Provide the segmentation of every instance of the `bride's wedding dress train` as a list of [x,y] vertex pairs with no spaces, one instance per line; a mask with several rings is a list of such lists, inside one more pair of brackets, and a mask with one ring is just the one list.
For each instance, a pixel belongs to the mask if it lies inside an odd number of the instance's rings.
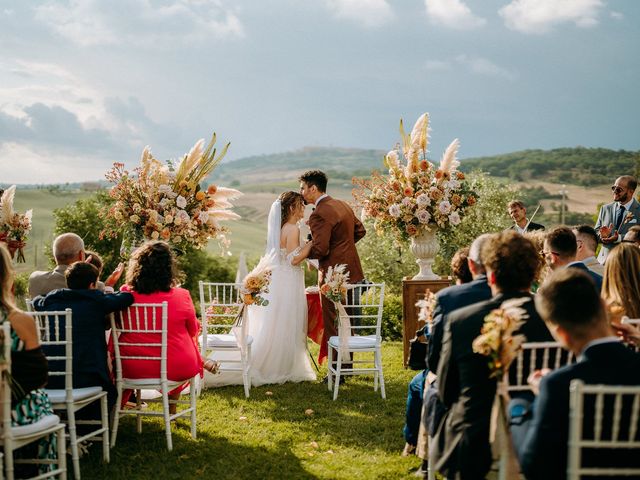
[[301,266],[291,266],[291,259],[298,253],[298,249],[287,256],[285,249],[281,249],[274,262],[269,290],[265,297],[270,303],[266,306],[249,306],[248,327],[250,334],[254,338],[251,353],[251,377],[253,386],[289,382],[312,381],[316,379],[306,347],[307,309],[304,281],[304,273]]

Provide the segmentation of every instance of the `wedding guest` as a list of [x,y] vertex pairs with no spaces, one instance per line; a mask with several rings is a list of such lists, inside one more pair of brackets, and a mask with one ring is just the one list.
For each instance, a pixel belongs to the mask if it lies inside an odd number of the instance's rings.
[[640,246],[640,225],[635,225],[629,229],[622,240],[622,242],[635,244],[636,246]]
[[[640,385],[640,356],[624,347],[615,336],[609,324],[603,303],[594,288],[592,279],[583,271],[576,269],[563,269],[555,272],[536,295],[536,307],[558,341],[577,356],[578,362],[551,372],[538,372],[530,377],[533,388],[539,391],[534,407],[533,417],[516,428],[524,429],[524,435],[513,437],[524,439],[515,445],[520,461],[521,469],[528,480],[565,479],[567,472],[567,452],[570,409],[569,400],[569,388],[571,380],[580,379],[589,384],[626,385]],[[585,466],[602,467],[610,466],[636,468],[640,467],[640,458],[635,450],[592,448],[584,457]],[[583,429],[588,432],[593,430],[593,416],[585,416]],[[621,425],[630,423],[630,409],[622,408]],[[612,419],[605,415],[604,424],[609,425]]]
[[473,352],[472,342],[480,333],[486,316],[492,311],[499,308],[505,300],[521,299],[528,318],[519,330],[530,341],[548,341],[553,338],[535,310],[530,289],[540,265],[538,253],[532,242],[514,231],[508,231],[493,235],[484,242],[481,254],[487,278],[493,297],[488,300],[470,305],[450,313],[446,321],[441,354],[438,366],[438,395],[447,410],[430,445],[430,463],[436,471],[449,478],[473,479],[484,478],[490,469],[492,459],[489,437],[491,411],[496,392],[496,378],[491,378],[487,357]]
[[640,203],[634,199],[634,194],[637,186],[637,182],[636,178],[630,175],[625,175],[616,179],[615,184],[611,187],[614,201],[601,207],[595,227],[595,229],[598,233],[602,246],[598,256],[598,261],[603,264],[611,250],[616,244],[620,243],[622,239],[632,226],[640,224]]
[[96,251],[85,250],[85,256],[86,260],[97,268],[99,273],[98,280],[95,285],[97,289],[106,293],[114,293],[114,286],[120,278],[124,270],[124,263],[120,262],[116,268],[107,278],[103,283],[100,279],[100,277],[103,271],[104,263],[102,258]]
[[534,245],[539,253],[540,251],[540,268],[538,273],[532,284],[532,293],[536,292],[538,287],[543,283],[545,278],[551,273],[551,269],[547,265],[542,254],[546,232],[543,230],[537,230],[524,233],[524,236],[530,240]]
[[462,247],[452,257],[450,266],[451,268],[451,273],[456,285],[464,284],[472,281],[473,277],[468,265],[469,247]]
[[[12,378],[18,388],[12,389],[11,414],[12,426],[22,426],[36,423],[45,416],[54,414],[48,397],[44,389],[48,379],[48,369],[47,360],[41,348],[34,320],[15,306],[12,290],[14,276],[10,254],[5,246],[0,243],[0,324],[9,321],[11,329],[11,346]],[[44,460],[56,458],[57,454],[55,436],[51,435],[40,441],[38,447],[38,458]],[[40,474],[50,470],[50,466],[40,465]],[[28,474],[32,476],[30,472],[16,472]]]
[[577,246],[577,240],[572,230],[567,227],[557,227],[546,234],[542,253],[546,263],[553,271],[563,268],[576,268],[587,272],[592,277],[599,293],[602,286],[602,276],[591,270],[589,270],[583,262],[576,260]]
[[604,265],[597,261],[595,254],[598,244],[598,237],[594,228],[588,225],[581,225],[573,228],[572,230],[576,238],[577,245],[576,260],[584,263],[587,268],[602,276],[604,273]]
[[515,223],[509,228],[521,234],[532,231],[546,229],[543,225],[530,221],[526,215],[526,208],[523,202],[515,199],[508,204],[508,213]]
[[[169,392],[170,400],[178,400],[182,390],[187,384],[187,380],[198,374],[203,375],[203,361],[200,356],[195,338],[198,333],[199,325],[194,306],[188,290],[177,286],[178,272],[174,256],[168,244],[160,241],[152,241],[144,244],[133,253],[126,273],[126,283],[121,290],[132,293],[135,303],[157,303],[168,302],[167,345],[167,371],[168,379],[175,382],[184,381],[183,385]],[[159,378],[159,362],[143,362],[132,359],[122,359],[122,373],[124,378]],[[145,355],[150,356],[159,356],[159,347],[151,346],[132,346],[122,343],[120,352],[125,356]],[[124,332],[120,338],[122,342],[150,342],[149,335]],[[219,366],[211,360],[206,360],[204,367],[214,374]],[[173,402],[170,406],[171,413],[175,413],[177,406]],[[123,404],[127,402],[129,391],[123,396]]]
[[[108,400],[110,409],[115,403],[116,391],[109,374],[105,330],[110,329],[108,314],[125,309],[132,304],[134,299],[133,295],[127,292],[106,294],[97,290],[98,269],[90,263],[76,262],[69,266],[65,272],[66,281],[68,288],[58,289],[33,299],[34,308],[38,311],[61,311],[71,307],[72,311],[73,383],[74,388],[101,386],[108,394]],[[50,388],[64,388],[64,377],[54,376],[49,383]],[[58,369],[53,361],[51,366],[52,370],[63,370],[64,366],[59,364]],[[51,346],[46,348],[54,351],[56,347]],[[65,328],[61,323],[60,328]]]
[[57,266],[51,271],[34,271],[29,278],[29,294],[31,298],[41,295],[45,295],[53,290],[67,287],[64,273],[69,266],[76,261],[84,261],[84,240],[75,233],[65,233],[58,236],[54,239],[52,251]]
[[621,243],[610,252],[605,265],[605,272],[601,294],[603,298],[608,306],[618,306],[623,308],[621,314],[635,319],[640,318],[640,249],[634,245],[629,243]]

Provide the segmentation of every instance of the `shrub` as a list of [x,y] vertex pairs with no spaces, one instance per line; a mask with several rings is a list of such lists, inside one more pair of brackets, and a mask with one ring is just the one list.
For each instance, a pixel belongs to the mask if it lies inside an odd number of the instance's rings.
[[386,340],[402,340],[403,311],[401,295],[392,293],[385,294],[382,318],[382,337]]

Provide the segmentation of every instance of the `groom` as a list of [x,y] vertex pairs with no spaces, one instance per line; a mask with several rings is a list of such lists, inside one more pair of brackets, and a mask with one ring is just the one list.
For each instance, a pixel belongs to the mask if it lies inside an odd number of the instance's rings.
[[[328,180],[326,174],[318,170],[312,170],[304,173],[299,177],[300,185],[300,191],[306,203],[314,205],[314,210],[308,221],[312,237],[312,247],[308,258],[319,260],[319,284],[322,284],[328,268],[340,264],[346,264],[350,283],[360,283],[364,278],[362,269],[355,243],[365,236],[366,230],[349,205],[344,201],[332,198],[325,193]],[[334,321],[336,315],[335,308],[332,302],[323,295],[321,296],[323,320],[326,340],[338,334]]]

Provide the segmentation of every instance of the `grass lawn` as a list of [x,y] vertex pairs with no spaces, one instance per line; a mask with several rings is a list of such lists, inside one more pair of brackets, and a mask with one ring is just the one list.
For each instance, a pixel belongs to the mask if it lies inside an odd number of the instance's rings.
[[[245,399],[241,385],[205,390],[198,402],[198,439],[191,440],[187,420],[180,420],[173,427],[174,450],[167,452],[163,427],[160,419],[144,417],[142,435],[136,434],[134,417],[128,417],[121,421],[116,447],[111,450],[111,464],[102,464],[100,444],[94,444],[89,456],[83,458],[81,464],[83,478],[136,479],[182,479],[203,478],[220,479],[267,478],[324,479],[413,478],[411,474],[421,463],[416,457],[403,458],[399,455],[405,443],[402,434],[407,385],[415,373],[402,367],[402,346],[400,342],[387,342],[382,345],[387,400],[382,400],[378,391],[374,393],[372,377],[354,377],[341,387],[338,399],[334,402],[325,384],[321,382],[264,386],[251,389],[251,398]],[[306,409],[313,409],[313,415],[304,414]],[[319,378],[325,375],[323,367]]]

